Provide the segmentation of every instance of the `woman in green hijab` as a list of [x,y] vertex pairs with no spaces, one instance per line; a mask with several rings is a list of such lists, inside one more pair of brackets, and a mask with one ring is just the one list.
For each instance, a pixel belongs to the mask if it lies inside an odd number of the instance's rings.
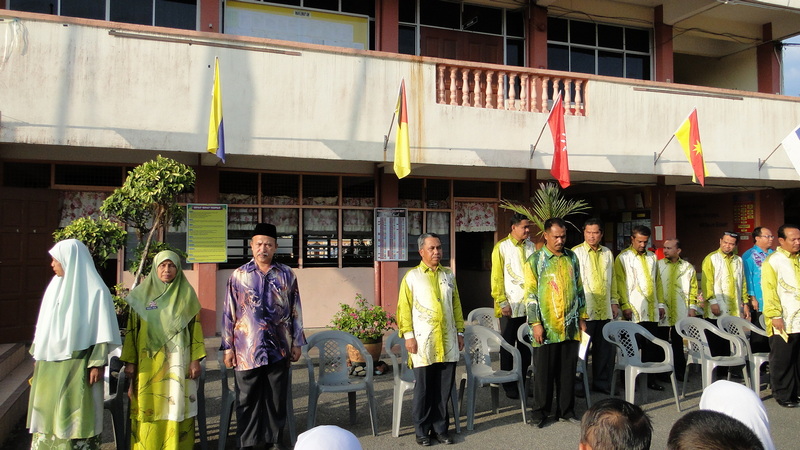
[[199,360],[206,356],[201,326],[197,316],[200,306],[196,293],[182,272],[179,256],[171,251],[163,251],[155,256],[151,272],[141,284],[131,291],[126,299],[132,310],[124,343],[121,360],[126,362],[125,372],[133,382],[130,391],[131,449],[192,449],[194,444],[194,418],[197,414],[197,380],[201,371]]

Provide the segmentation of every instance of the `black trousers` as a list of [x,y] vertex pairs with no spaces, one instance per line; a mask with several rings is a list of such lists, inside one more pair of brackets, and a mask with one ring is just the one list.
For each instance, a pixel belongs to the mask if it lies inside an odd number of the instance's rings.
[[769,341],[771,349],[769,359],[770,379],[772,386],[773,395],[775,399],[783,402],[796,401],[798,394],[798,386],[800,378],[800,334],[796,333],[791,333],[787,342],[780,336],[776,334],[770,337]]
[[237,434],[240,447],[245,447],[282,442],[284,426],[286,422],[286,398],[288,378],[290,367],[286,359],[250,370],[235,371]]
[[592,387],[596,389],[610,390],[611,384],[610,382],[614,363],[614,348],[603,336],[602,329],[611,320],[586,320],[586,333],[590,335],[591,339],[592,383]]
[[[666,355],[664,353],[662,348],[646,339],[640,337],[637,341],[639,346],[642,350],[642,362],[658,362],[663,361]],[[656,337],[663,340],[668,340],[669,328],[665,327],[659,327],[657,322],[639,322],[639,324]],[[647,376],[649,385],[650,384],[654,383],[657,377],[657,374],[648,374]]]
[[416,436],[420,437],[429,435],[431,431],[438,434],[448,433],[449,417],[447,407],[454,381],[456,362],[443,362],[413,369],[416,381],[412,406],[412,414]]
[[[769,339],[756,333],[751,332],[750,336],[750,340],[751,350],[755,353],[766,352],[770,351]],[[759,318],[763,313],[759,311],[751,311],[751,322],[759,327]]]
[[[531,361],[530,351],[525,344],[518,341],[517,336],[518,328],[523,324],[527,324],[527,316],[513,318],[504,316],[501,320],[502,332],[501,334],[505,341],[515,346],[520,351],[523,376],[527,376],[527,370]],[[501,348],[500,353],[500,366],[501,370],[513,370],[513,356],[507,351]],[[504,383],[503,387],[508,392],[518,393],[517,383]],[[523,386],[527,386],[527,380],[524,380]]]
[[548,415],[552,408],[553,395],[555,391],[557,401],[556,416],[560,418],[569,418],[575,416],[574,407],[575,402],[574,389],[574,383],[580,342],[571,340],[558,343],[548,344],[534,348],[533,359],[534,366],[533,385],[534,402],[533,410],[544,416]]
[[686,359],[684,351],[683,337],[679,334],[674,326],[668,328],[669,338],[673,352],[675,372],[677,376],[682,378],[684,376],[686,365]]
[[[730,343],[729,341],[714,334],[706,332],[706,336],[708,341],[710,351],[712,356],[730,356]],[[722,366],[716,367],[716,375],[717,379],[722,379],[727,377],[728,371],[728,367]],[[717,327],[718,327],[718,320],[707,318],[707,321]]]

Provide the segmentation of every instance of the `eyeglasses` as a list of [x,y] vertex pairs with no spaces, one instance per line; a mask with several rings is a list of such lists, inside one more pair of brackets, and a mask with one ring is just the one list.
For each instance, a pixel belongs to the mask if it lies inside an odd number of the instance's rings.
[[759,237],[770,239],[772,239],[775,237],[772,235],[762,235],[760,236],[756,236]]
[[737,239],[739,238],[739,234],[734,232],[726,231],[725,230],[724,235],[727,236],[733,237]]

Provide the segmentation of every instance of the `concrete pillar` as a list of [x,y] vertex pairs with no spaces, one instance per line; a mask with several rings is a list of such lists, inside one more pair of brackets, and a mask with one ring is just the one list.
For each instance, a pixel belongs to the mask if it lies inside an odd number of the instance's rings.
[[379,51],[398,53],[399,49],[399,0],[375,0],[375,9],[376,37],[375,49]]
[[529,14],[526,23],[528,40],[527,44],[527,67],[539,69],[547,69],[547,9],[531,4],[528,10]]
[[675,186],[668,186],[664,185],[664,176],[658,176],[658,185],[653,188],[652,193],[652,206],[651,213],[652,235],[651,239],[654,247],[663,247],[664,240],[671,238],[676,237],[677,233],[676,206],[676,191]]
[[776,94],[780,93],[781,88],[780,84],[781,72],[779,57],[776,51],[778,43],[773,41],[772,32],[772,25],[769,23],[762,26],[762,39],[764,43],[757,47],[757,62],[758,92],[765,93]]
[[654,41],[655,65],[654,80],[664,82],[674,82],[674,77],[673,31],[673,27],[663,23],[663,5],[657,5],[654,10]]
[[[201,306],[200,318],[205,337],[216,335],[217,330],[216,315],[217,300],[216,296],[217,290],[217,273],[218,265],[214,263],[194,263],[194,270],[198,271],[197,293]],[[199,203],[218,203],[219,172],[217,167],[199,166],[195,168],[197,179],[195,194],[195,201]]]

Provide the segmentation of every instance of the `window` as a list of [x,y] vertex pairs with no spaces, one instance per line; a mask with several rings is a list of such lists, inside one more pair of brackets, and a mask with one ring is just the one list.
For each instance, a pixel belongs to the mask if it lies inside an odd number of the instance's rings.
[[450,235],[452,212],[451,197],[451,180],[410,178],[406,177],[399,181],[399,206],[409,210],[408,221],[409,234],[408,239],[408,260],[399,264],[404,267],[414,267],[421,262],[417,241],[420,235],[424,232],[439,234],[441,240],[443,253],[441,264],[447,266],[451,256]]
[[548,22],[548,65],[549,69],[646,80],[651,79],[651,39],[649,30],[594,23],[568,19],[549,17]]
[[15,10],[83,18],[147,25],[152,25],[191,30],[197,30],[197,0],[10,0],[9,8]]
[[276,261],[295,267],[344,267],[373,266],[375,186],[373,177],[308,174],[269,173],[222,171],[220,175],[220,202],[229,204],[229,222],[228,263],[222,267],[237,267],[252,257],[249,245],[250,234],[256,222],[267,222],[275,225],[278,233],[278,247]]

